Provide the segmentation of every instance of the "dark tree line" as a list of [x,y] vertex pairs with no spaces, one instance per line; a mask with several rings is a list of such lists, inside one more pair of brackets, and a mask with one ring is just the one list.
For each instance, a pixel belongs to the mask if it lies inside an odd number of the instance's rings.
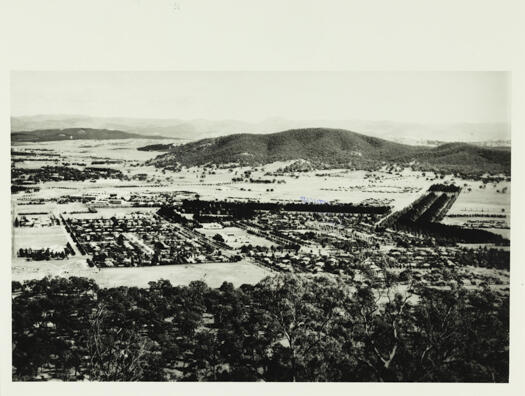
[[230,214],[240,218],[252,216],[257,210],[274,211],[278,211],[282,210],[287,211],[313,212],[326,213],[386,214],[390,212],[391,206],[372,206],[348,203],[340,203],[327,205],[324,203],[293,203],[259,202],[254,201],[242,202],[212,201],[196,200],[184,200],[182,204],[182,210],[189,213],[216,214]]
[[468,265],[477,267],[492,268],[510,271],[510,251],[495,249],[479,248],[477,249],[462,249],[455,254],[454,261],[459,265],[464,266]]
[[173,286],[167,281],[151,282],[149,288],[121,287],[100,290],[93,281],[81,278],[36,280],[13,284],[12,324],[13,338],[13,377],[14,381],[53,378],[65,380],[135,381],[412,381],[508,382],[509,311],[507,297],[486,289],[471,291],[453,286],[444,291],[411,284],[416,294],[399,295],[387,290],[396,280],[385,276],[381,282],[387,292],[380,294],[374,291],[379,278],[363,283],[356,283],[327,276],[315,277],[280,275],[262,280],[258,285],[244,285],[238,288],[227,282],[215,290],[198,281],[186,286]]
[[407,222],[403,223],[399,222],[393,227],[394,229],[409,232],[416,235],[431,238],[435,238],[440,244],[444,245],[458,243],[494,243],[508,246],[510,244],[509,240],[504,238],[500,235],[486,230],[439,223],[428,222],[428,223]]
[[28,248],[20,248],[17,252],[17,256],[25,258],[36,261],[48,260],[59,259],[65,259],[69,257],[69,255],[75,255],[75,253],[68,241],[66,246],[63,250],[57,251],[50,250],[49,248],[36,249]]
[[446,184],[436,183],[438,184],[434,184],[429,187],[428,191],[437,192],[443,192],[458,193],[461,191],[461,187],[458,186],[453,184]]

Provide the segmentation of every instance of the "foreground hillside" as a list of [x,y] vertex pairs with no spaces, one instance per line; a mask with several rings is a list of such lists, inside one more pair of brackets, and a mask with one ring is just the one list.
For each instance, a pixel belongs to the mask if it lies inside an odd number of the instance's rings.
[[433,148],[407,145],[393,142],[341,129],[312,128],[290,130],[277,133],[256,135],[252,134],[236,134],[217,138],[205,139],[174,147],[144,147],[143,150],[156,149],[167,152],[148,162],[158,167],[173,167],[177,165],[194,166],[194,165],[236,163],[244,165],[256,165],[274,162],[301,159],[306,160],[319,167],[352,167],[360,169],[373,169],[388,163],[417,163],[420,168],[467,173],[510,173],[510,150],[496,148],[485,148],[462,143],[452,143]]
[[[455,281],[457,273],[446,269],[436,269],[438,273],[447,274],[447,286],[440,289],[409,280],[409,293],[417,293],[418,298],[397,294],[386,302],[377,299],[372,287],[387,285],[382,276],[365,274],[366,282],[323,276],[307,277],[289,274],[265,278],[255,286],[243,285],[238,288],[226,282],[218,289],[211,289],[201,280],[182,287],[173,286],[167,281],[150,282],[149,288],[99,288],[93,281],[82,278],[58,278],[12,284],[13,298],[12,341],[13,381],[31,381],[44,379],[104,381],[254,381],[277,382],[509,382],[509,298],[488,288],[468,289]],[[388,272],[388,283],[394,291],[401,279],[412,279],[412,271],[406,270],[397,277]]]
[[83,128],[69,128],[65,129],[49,129],[18,132],[13,132],[11,135],[11,142],[28,142],[51,141],[74,140],[98,140],[121,139],[143,138],[152,139],[161,139],[164,137],[158,136],[148,136],[116,130]]

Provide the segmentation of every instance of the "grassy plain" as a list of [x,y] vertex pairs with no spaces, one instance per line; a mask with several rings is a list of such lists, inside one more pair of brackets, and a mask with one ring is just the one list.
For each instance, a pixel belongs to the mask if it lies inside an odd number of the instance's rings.
[[13,259],[12,268],[12,281],[19,281],[42,278],[46,276],[63,276],[67,277],[74,276],[86,277],[95,280],[100,287],[113,287],[126,286],[147,287],[149,282],[163,279],[168,280],[174,285],[187,285],[192,281],[203,280],[211,287],[218,287],[225,281],[230,282],[237,286],[244,284],[254,284],[272,273],[268,270],[246,261],[231,263],[220,263],[173,265],[148,267],[112,268],[97,269],[88,267],[84,258],[71,258],[67,260],[40,262],[30,262],[20,259]]
[[41,249],[50,248],[50,249],[54,248],[63,249],[68,241],[63,226],[51,226],[49,227],[29,227],[13,228],[13,247],[15,252],[22,248]]
[[236,249],[244,245],[262,246],[269,247],[275,244],[264,238],[254,235],[250,234],[244,230],[240,228],[236,227],[225,227],[221,229],[197,229],[198,232],[211,238],[217,234],[221,235],[224,239],[226,244],[231,247]]

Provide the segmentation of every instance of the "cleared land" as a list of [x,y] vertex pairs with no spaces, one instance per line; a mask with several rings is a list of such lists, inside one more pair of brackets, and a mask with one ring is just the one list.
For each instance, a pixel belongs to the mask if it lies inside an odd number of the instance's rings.
[[272,273],[267,270],[250,263],[244,262],[237,263],[221,263],[199,264],[175,265],[151,267],[129,268],[110,268],[102,269],[95,274],[94,278],[101,287],[129,286],[148,287],[148,282],[163,279],[169,280],[174,285],[187,285],[192,281],[200,280],[205,282],[211,287],[218,287],[224,282],[230,282],[237,286],[244,284],[254,284]]
[[42,278],[46,276],[76,276],[94,279],[100,287],[111,287],[126,286],[147,287],[149,282],[164,279],[168,280],[174,285],[187,285],[192,281],[202,280],[212,287],[219,287],[225,281],[230,282],[237,286],[244,284],[254,284],[272,273],[268,270],[248,262],[197,264],[175,265],[148,267],[114,268],[97,269],[88,267],[84,259],[77,258],[55,261],[27,262],[21,259],[13,259],[12,268],[12,281],[19,281]]
[[28,227],[14,228],[14,242],[13,246],[16,252],[20,248],[43,249],[49,248],[51,249],[55,247],[61,249],[65,247],[68,241],[64,230],[62,226],[52,226],[48,227],[33,227],[35,228]]
[[229,246],[236,249],[244,245],[261,246],[269,247],[275,244],[268,240],[264,238],[254,235],[250,234],[246,231],[240,228],[236,227],[225,227],[221,229],[196,229],[196,231],[210,238],[212,238],[217,234],[221,235],[224,239],[225,243]]

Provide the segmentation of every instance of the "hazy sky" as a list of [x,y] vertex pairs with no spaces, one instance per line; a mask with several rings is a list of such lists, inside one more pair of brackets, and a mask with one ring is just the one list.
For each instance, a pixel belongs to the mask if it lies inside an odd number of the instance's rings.
[[342,120],[359,119],[430,123],[441,122],[507,122],[510,118],[510,75],[503,72],[11,72],[11,112],[12,116],[46,114],[75,114],[96,116],[149,118],[212,119],[229,119],[257,121],[272,117],[281,117],[294,120]]

